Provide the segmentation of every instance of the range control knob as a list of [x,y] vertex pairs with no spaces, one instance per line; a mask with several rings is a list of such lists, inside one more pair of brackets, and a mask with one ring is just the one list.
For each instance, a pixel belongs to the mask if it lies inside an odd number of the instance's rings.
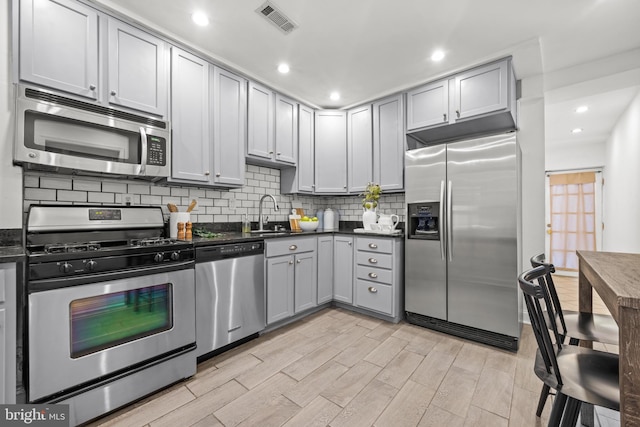
[[176,252],[172,252],[171,257],[170,255],[171,260],[175,261],[179,260],[180,256],[179,252],[175,251]]
[[154,262],[159,263],[161,263],[164,259],[163,253],[156,253],[154,257]]
[[87,270],[92,271],[94,271],[95,270],[97,266],[97,262],[93,260],[90,260],[86,262],[86,266]]
[[62,273],[68,273],[72,270],[72,266],[70,263],[66,262],[63,263],[59,265],[61,266],[59,268]]

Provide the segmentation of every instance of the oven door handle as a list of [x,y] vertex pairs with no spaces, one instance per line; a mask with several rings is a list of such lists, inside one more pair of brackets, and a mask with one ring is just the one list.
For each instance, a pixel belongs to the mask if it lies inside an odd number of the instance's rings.
[[29,293],[37,292],[87,284],[117,280],[168,272],[172,272],[195,267],[195,262],[191,260],[177,263],[172,263],[168,265],[162,265],[109,272],[99,272],[95,274],[78,276],[79,277],[60,277],[51,279],[35,280],[28,281],[27,288]]
[[144,127],[140,127],[141,149],[141,165],[139,175],[146,175],[146,168],[148,160],[148,146],[147,135]]

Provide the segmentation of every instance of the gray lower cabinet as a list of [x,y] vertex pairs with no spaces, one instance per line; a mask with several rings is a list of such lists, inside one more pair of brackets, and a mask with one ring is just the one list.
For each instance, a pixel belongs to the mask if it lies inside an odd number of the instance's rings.
[[267,324],[272,324],[290,317],[295,314],[313,307],[317,306],[317,272],[316,237],[305,237],[267,240],[265,244],[267,292]]
[[378,183],[383,191],[404,190],[404,157],[406,148],[404,127],[403,100],[402,94],[398,94],[373,103],[373,182]]
[[0,265],[0,404],[12,404],[16,402],[16,267],[15,263],[4,263]]
[[213,65],[202,59],[173,46],[172,52],[171,78],[172,84],[172,176],[169,181],[178,183],[222,187],[238,187],[243,185],[245,172],[244,157],[246,113],[246,80],[234,74]]
[[357,236],[356,241],[356,272],[354,305],[361,308],[374,311],[398,321],[401,319],[403,311],[403,294],[402,269],[403,263],[401,239],[371,237],[367,236]]
[[353,304],[353,298],[354,262],[353,264],[354,255],[353,244],[354,238],[350,236],[334,235],[333,256],[333,300],[349,304]]
[[333,252],[334,239],[333,235],[328,235],[324,236],[319,236],[317,243],[317,263],[318,267],[317,272],[317,289],[317,303],[321,304],[329,302],[333,299],[333,265],[334,261]]

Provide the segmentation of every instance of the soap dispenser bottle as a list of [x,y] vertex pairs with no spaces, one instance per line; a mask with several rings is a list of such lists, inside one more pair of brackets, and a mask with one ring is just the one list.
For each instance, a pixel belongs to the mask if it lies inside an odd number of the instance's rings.
[[242,224],[242,233],[250,233],[251,231],[251,225],[247,214],[245,214],[244,217]]

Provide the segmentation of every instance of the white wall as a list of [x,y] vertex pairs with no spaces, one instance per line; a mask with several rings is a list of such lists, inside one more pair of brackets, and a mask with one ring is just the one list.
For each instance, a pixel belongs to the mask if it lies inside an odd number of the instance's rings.
[[13,113],[14,107],[14,101],[11,68],[11,14],[10,1],[2,1],[0,7],[0,229],[22,229],[22,212],[23,208],[22,195],[22,172],[21,168],[13,166],[12,161],[13,156],[12,152],[14,117]]
[[577,169],[599,168],[604,166],[605,161],[606,149],[605,141],[583,144],[569,144],[553,145],[546,148],[545,165],[546,171],[559,171]]
[[606,160],[604,173],[605,181],[604,204],[605,208],[604,215],[605,229],[603,239],[603,250],[615,252],[631,252],[640,253],[640,92],[634,99],[619,120],[606,144]]

